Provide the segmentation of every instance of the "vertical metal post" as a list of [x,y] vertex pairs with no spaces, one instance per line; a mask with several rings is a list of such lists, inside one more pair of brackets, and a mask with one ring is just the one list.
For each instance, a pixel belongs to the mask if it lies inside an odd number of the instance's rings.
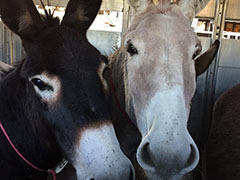
[[4,57],[3,57],[6,63],[10,64],[9,51],[9,31],[7,27],[5,25],[4,28]]
[[[210,122],[212,113],[212,109],[214,102],[214,98],[216,79],[219,61],[219,56],[221,48],[221,45],[219,49],[219,50],[214,62],[213,63],[210,67],[207,74],[206,88],[205,90],[206,94],[205,99],[205,103],[204,120],[203,126],[206,130],[206,127],[210,128],[210,124],[205,124]],[[226,11],[227,4],[228,0],[218,0],[215,14],[215,19],[213,35],[212,39],[215,40],[217,39],[221,41],[224,28],[224,23]],[[207,138],[206,136],[204,139],[204,142],[206,142]]]
[[[220,45],[218,53],[216,56],[215,60],[211,66],[210,66],[207,77],[206,86],[206,95],[207,93],[205,104],[205,109],[204,118],[207,119],[211,119],[212,114],[212,110],[214,102],[215,87],[217,75],[219,61],[219,57],[221,49],[221,43],[220,44]],[[212,39],[214,40],[218,39],[221,42],[224,28],[224,24],[226,12],[228,0],[218,0],[215,16],[215,24],[214,28],[213,35]],[[204,124],[204,127],[210,127],[210,124]],[[211,122],[209,121],[204,121],[207,122]]]
[[214,29],[213,36],[214,39],[218,39],[221,40],[224,28],[225,17],[226,15],[226,11],[228,3],[228,0],[218,0],[219,2],[217,3],[217,7],[215,15],[215,25]]
[[[219,50],[215,58],[215,60],[209,68],[206,79],[205,99],[204,106],[205,107],[203,113],[203,127],[207,133],[203,134],[208,135],[209,130],[210,132],[212,117],[212,111],[214,103],[214,99],[216,82],[217,78],[219,61],[220,57],[221,45],[221,43],[220,44]],[[228,0],[217,0],[216,7],[214,23],[214,29],[212,37],[213,41],[217,39],[221,42],[222,39],[223,34],[226,11],[228,3]],[[202,168],[206,178],[206,165],[204,157],[202,160]],[[205,145],[209,136],[205,137],[201,137],[204,139],[202,141]]]
[[13,61],[14,57],[13,59],[14,54],[12,53],[14,53],[13,46],[13,33],[11,30],[9,38],[9,43],[10,57],[10,64],[13,65],[14,59]]

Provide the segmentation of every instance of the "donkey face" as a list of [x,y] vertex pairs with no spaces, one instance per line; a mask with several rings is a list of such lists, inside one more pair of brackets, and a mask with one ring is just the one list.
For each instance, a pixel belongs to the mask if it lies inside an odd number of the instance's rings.
[[27,102],[30,102],[32,111],[28,117],[34,121],[40,121],[54,136],[60,149],[66,157],[76,169],[78,179],[85,180],[96,179],[133,179],[133,170],[130,162],[122,152],[116,137],[113,126],[110,120],[108,94],[106,84],[102,74],[106,65],[101,58],[99,52],[86,40],[86,31],[94,19],[102,1],[90,0],[91,1],[71,0],[68,5],[62,24],[47,24],[51,21],[43,21],[34,6],[31,0],[18,1],[10,0],[0,2],[0,13],[4,22],[15,32],[21,36],[26,53],[26,59],[21,63],[20,70],[20,75],[23,81],[26,85],[26,91],[28,94]]
[[[129,30],[126,34],[124,40],[125,51],[128,55],[126,66],[128,82],[128,88],[129,95],[132,100],[138,127],[142,135],[142,141],[137,152],[137,160],[146,172],[150,179],[164,179],[175,180],[180,178],[186,173],[194,169],[198,163],[199,155],[197,147],[190,135],[187,129],[187,122],[189,114],[191,100],[194,94],[196,86],[195,81],[196,78],[195,61],[196,56],[201,52],[201,45],[190,25],[189,21],[184,15],[178,5],[171,4],[167,1],[160,1],[158,5],[155,5],[148,0],[146,3],[135,1],[130,4],[135,8],[136,12]],[[211,62],[214,56],[207,56],[206,61]],[[209,63],[201,69],[206,69]],[[212,51],[213,55],[217,48]],[[197,71],[199,74],[203,72]]]

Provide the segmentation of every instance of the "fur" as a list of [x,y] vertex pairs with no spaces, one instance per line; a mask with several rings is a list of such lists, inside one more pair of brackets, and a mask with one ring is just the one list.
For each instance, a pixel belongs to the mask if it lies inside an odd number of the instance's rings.
[[5,75],[8,74],[11,69],[13,69],[13,67],[7,64],[0,61],[0,81],[3,77],[4,78]]
[[240,138],[239,134],[240,122],[239,114],[240,110],[240,105],[239,101],[240,97],[240,85],[236,85],[236,86],[230,89],[220,96],[215,103],[213,111],[213,121],[211,127],[210,135],[208,141],[206,149],[206,166],[207,176],[209,180],[238,180],[240,176],[239,167],[240,169],[240,158],[239,156],[240,148],[239,144]]
[[[101,54],[87,41],[86,32],[100,8],[101,0],[86,1],[82,0],[70,0],[62,24],[47,13],[45,18],[41,18],[31,0],[23,0],[19,3],[15,0],[1,0],[0,5],[0,13],[5,24],[22,38],[26,56],[14,69],[5,65],[0,65],[1,78],[0,85],[0,120],[17,149],[33,164],[42,169],[53,169],[64,157],[76,168],[77,178],[83,179],[81,172],[85,172],[85,178],[94,179],[134,179],[134,172],[131,163],[121,151],[114,132],[109,110],[110,106],[109,95],[103,84],[103,59]],[[27,165],[13,150],[0,131],[0,168],[1,178],[8,180],[42,180],[47,178],[47,173],[37,171]],[[94,158],[100,151],[89,153],[86,147],[91,147],[91,150],[103,148],[100,158]],[[79,11],[85,11],[88,18],[78,19]],[[93,145],[87,138],[91,138],[98,142],[105,142]],[[98,174],[94,171],[83,171],[88,168],[99,169]],[[110,139],[106,143],[103,139]],[[107,123],[109,128],[104,128]],[[81,161],[82,159],[91,161]],[[114,139],[114,143],[110,140]]]
[[[169,179],[173,180],[180,179],[186,174],[195,168],[199,159],[199,154],[196,146],[187,129],[187,122],[190,110],[191,100],[194,94],[196,86],[195,78],[196,76],[195,63],[192,58],[194,53],[199,51],[199,42],[196,35],[190,26],[189,19],[185,17],[180,7],[176,4],[171,4],[167,1],[161,0],[157,6],[149,0],[130,1],[130,5],[134,8],[135,12],[131,20],[131,24],[123,39],[122,47],[109,57],[110,65],[112,71],[114,84],[117,90],[117,94],[122,107],[127,111],[133,123],[137,126],[141,136],[139,136],[139,132],[125,128],[125,131],[118,131],[118,137],[125,136],[127,131],[134,137],[138,138],[134,141],[132,137],[131,139],[136,145],[141,137],[141,142],[137,150],[137,161],[145,171],[149,179]],[[130,138],[119,138],[122,146],[128,147],[128,142]],[[117,129],[122,126],[121,121],[127,122],[124,116],[118,123]],[[116,110],[114,113],[122,114]],[[114,109],[119,109],[115,104]],[[211,62],[213,57],[208,57],[209,58]],[[133,151],[134,146],[130,146]]]

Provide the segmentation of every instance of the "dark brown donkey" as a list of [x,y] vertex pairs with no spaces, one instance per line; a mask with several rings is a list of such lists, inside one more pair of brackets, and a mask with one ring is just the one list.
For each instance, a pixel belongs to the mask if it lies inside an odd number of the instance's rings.
[[208,180],[240,180],[240,148],[239,144],[240,140],[240,83],[226,92],[217,100],[214,106],[213,113],[213,121],[209,139],[207,146],[207,172]]
[[[53,169],[64,157],[75,167],[78,180],[122,180],[133,179],[134,175],[131,163],[121,150],[115,134],[109,113],[110,104],[105,81],[102,74],[106,66],[100,54],[86,39],[86,32],[94,19],[100,7],[101,0],[70,0],[67,7],[62,23],[48,15],[44,18],[40,16],[31,0],[0,0],[0,14],[3,21],[9,28],[21,37],[26,54],[26,58],[19,63],[17,67],[4,73],[0,83],[0,121],[14,145],[23,156],[34,165],[44,170]],[[19,157],[3,134],[4,130],[0,134],[0,175],[2,180],[41,180],[46,179],[48,173],[38,171],[31,167]]]

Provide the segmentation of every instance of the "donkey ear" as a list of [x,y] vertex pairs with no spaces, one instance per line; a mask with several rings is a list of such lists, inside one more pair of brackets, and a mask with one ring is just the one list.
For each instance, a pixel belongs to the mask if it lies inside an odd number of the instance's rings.
[[66,25],[70,27],[74,28],[82,32],[86,33],[87,30],[90,26],[94,20],[101,5],[102,1],[103,0],[70,0],[67,6],[64,18],[63,17],[62,25]]
[[32,0],[0,0],[0,14],[3,21],[9,28],[17,34],[23,39],[29,40],[35,37],[35,35],[41,31],[43,29],[44,25],[43,21],[41,19],[40,15],[37,10]]
[[209,1],[210,0],[177,0],[178,4],[180,7],[185,17],[189,19],[190,22],[192,22],[192,21],[196,14],[197,14],[206,6]]
[[215,56],[218,51],[219,45],[220,44],[219,40],[216,40],[206,52],[198,57],[195,61],[196,76],[198,76],[205,72],[208,68],[213,60]]

